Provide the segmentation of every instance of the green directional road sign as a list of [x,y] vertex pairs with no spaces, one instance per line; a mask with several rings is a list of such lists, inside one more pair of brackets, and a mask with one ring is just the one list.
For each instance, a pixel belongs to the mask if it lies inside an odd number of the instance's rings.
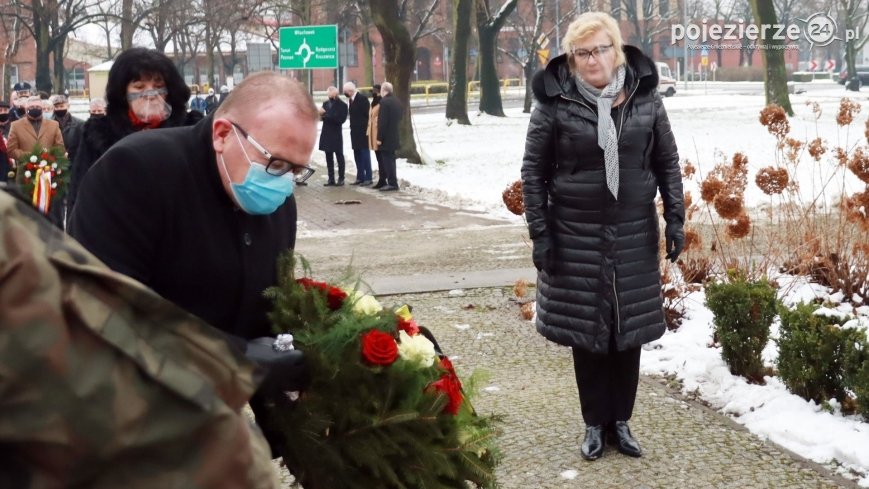
[[279,69],[334,69],[338,67],[338,50],[337,25],[318,25],[316,26],[293,26],[280,28],[279,37],[280,42]]

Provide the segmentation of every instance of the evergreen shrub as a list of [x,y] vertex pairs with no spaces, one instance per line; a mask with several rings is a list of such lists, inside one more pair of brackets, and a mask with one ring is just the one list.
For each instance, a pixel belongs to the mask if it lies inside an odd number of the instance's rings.
[[770,327],[776,313],[776,291],[767,280],[748,281],[741,273],[730,273],[730,281],[708,284],[706,291],[706,306],[713,312],[715,333],[722,347],[722,356],[733,374],[742,376],[753,382],[763,383],[764,369],[761,354],[769,339]]

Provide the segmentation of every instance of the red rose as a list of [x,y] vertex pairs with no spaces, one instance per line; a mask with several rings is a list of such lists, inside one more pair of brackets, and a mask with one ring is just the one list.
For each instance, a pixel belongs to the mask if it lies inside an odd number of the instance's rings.
[[344,301],[347,297],[347,293],[339,288],[334,286],[330,286],[328,290],[327,295],[327,299],[328,307],[333,310],[337,310],[340,309]]
[[419,334],[419,328],[416,322],[412,319],[408,320],[398,317],[398,328],[406,332],[410,336],[414,336]]
[[446,372],[438,381],[431,383],[429,387],[441,392],[448,396],[449,400],[443,411],[453,415],[457,414],[463,400],[463,396],[461,390],[461,386],[458,379]]
[[398,346],[394,338],[388,334],[378,330],[372,330],[363,335],[361,339],[362,355],[364,360],[368,363],[374,365],[387,366],[392,364],[399,357]]
[[331,286],[324,282],[316,281],[307,277],[296,279],[296,282],[306,289],[317,289],[323,292],[326,296],[328,307],[332,310],[339,310],[347,296],[347,293],[337,287]]

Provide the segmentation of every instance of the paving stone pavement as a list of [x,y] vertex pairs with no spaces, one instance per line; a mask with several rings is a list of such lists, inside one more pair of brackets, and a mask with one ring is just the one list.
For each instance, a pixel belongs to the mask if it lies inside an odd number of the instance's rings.
[[[379,296],[384,305],[412,304],[417,321],[431,329],[463,377],[476,368],[488,370],[490,378],[474,403],[479,412],[493,412],[505,415],[500,443],[505,456],[497,475],[504,489],[549,488],[812,488],[857,487],[848,480],[754,436],[725,417],[693,401],[687,400],[665,385],[666,379],[642,377],[631,428],[645,451],[641,459],[625,457],[609,446],[602,459],[588,463],[579,456],[579,444],[584,431],[569,349],[552,344],[538,335],[530,322],[520,319],[518,306],[509,287],[492,286],[472,289]],[[432,273],[477,271],[478,279],[488,271],[530,266],[530,250],[524,242],[522,225],[489,219],[480,214],[460,212],[427,201],[412,191],[372,196],[373,190],[346,187],[338,189],[314,188],[314,183],[298,192],[300,220],[305,221],[296,248],[309,259],[317,276],[335,278],[353,260],[354,268],[375,283],[390,279],[390,291],[400,291],[403,279],[407,290],[423,290],[419,283]],[[335,205],[334,201],[359,199],[369,204]],[[291,478],[284,472],[285,486],[292,487]]]

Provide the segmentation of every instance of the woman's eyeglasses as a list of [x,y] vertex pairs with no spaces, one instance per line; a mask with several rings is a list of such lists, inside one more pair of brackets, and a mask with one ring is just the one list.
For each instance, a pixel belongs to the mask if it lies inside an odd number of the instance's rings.
[[588,62],[592,58],[600,60],[600,57],[609,53],[609,52],[613,47],[613,43],[612,44],[599,46],[591,50],[581,49],[573,49],[571,53],[580,60],[584,62]]

